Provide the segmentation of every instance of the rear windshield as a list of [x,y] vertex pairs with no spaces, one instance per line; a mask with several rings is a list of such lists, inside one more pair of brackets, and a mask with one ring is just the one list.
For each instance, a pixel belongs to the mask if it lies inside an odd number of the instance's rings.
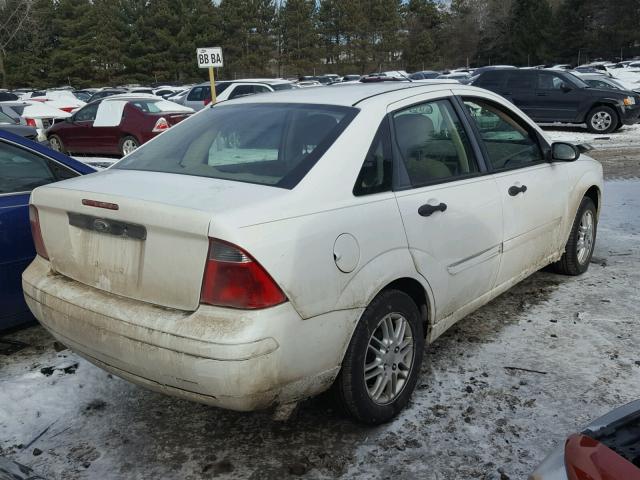
[[175,112],[177,107],[179,109],[175,103],[169,101],[163,100],[131,100],[130,103],[142,111],[146,113],[154,113],[171,112]]
[[221,105],[207,109],[173,127],[153,141],[136,150],[112,168],[151,171],[200,176],[288,188],[293,188],[307,173],[357,114],[358,110],[350,107],[298,104],[269,104]]
[[271,87],[276,91],[282,90],[286,90],[293,89],[293,85],[290,83],[279,83],[277,84],[270,84]]

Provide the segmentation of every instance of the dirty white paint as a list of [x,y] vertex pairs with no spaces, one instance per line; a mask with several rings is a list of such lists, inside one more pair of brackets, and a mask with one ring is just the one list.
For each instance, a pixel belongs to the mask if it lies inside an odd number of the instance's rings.
[[[38,326],[2,338],[27,342],[30,346],[8,357],[0,356],[0,447],[4,455],[35,468],[40,473],[53,479],[155,479],[159,478],[290,479],[290,471],[303,472],[300,478],[311,479],[478,479],[499,480],[501,470],[512,479],[524,479],[552,448],[570,433],[617,406],[638,398],[640,381],[637,320],[640,316],[640,180],[607,182],[594,260],[586,275],[572,278],[539,272],[457,324],[426,350],[421,380],[408,409],[390,424],[373,429],[362,428],[334,412],[327,398],[306,402],[290,423],[275,424],[267,413],[244,414],[221,410],[151,392],[107,374],[68,351],[55,352],[52,338]],[[74,375],[56,369],[50,377],[39,372],[42,367],[62,366],[79,362]],[[504,368],[509,366],[540,370],[545,375]],[[47,430],[30,448],[18,448],[26,445]],[[33,457],[34,447],[44,451]]]

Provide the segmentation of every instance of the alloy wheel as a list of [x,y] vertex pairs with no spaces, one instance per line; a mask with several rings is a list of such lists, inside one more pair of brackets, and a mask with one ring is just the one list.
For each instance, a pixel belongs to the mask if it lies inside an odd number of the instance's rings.
[[364,380],[369,396],[374,403],[384,405],[391,403],[401,394],[410,376],[414,361],[414,340],[411,325],[404,316],[399,313],[389,313],[380,321],[370,337],[365,357],[364,374]]
[[593,213],[589,210],[586,210],[582,216],[578,230],[577,251],[577,261],[583,266],[587,260],[588,261],[592,251],[594,242],[595,225]]
[[599,111],[593,115],[591,120],[591,124],[595,130],[601,131],[605,131],[610,128],[613,120],[611,115],[604,111]]

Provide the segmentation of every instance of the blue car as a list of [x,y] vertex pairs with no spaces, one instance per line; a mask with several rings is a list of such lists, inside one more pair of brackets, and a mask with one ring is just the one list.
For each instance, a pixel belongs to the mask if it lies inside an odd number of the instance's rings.
[[28,207],[30,192],[38,186],[81,175],[96,172],[94,168],[25,138],[0,130],[0,331],[34,320],[24,301],[21,283],[21,274],[36,255],[31,235]]

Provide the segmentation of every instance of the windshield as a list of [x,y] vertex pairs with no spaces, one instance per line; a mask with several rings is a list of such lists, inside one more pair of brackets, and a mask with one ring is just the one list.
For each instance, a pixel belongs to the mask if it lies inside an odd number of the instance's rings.
[[238,105],[222,105],[207,109],[173,127],[153,141],[136,150],[112,168],[151,171],[200,176],[288,188],[293,188],[307,173],[357,114],[358,110],[350,107],[298,104],[242,104]]

